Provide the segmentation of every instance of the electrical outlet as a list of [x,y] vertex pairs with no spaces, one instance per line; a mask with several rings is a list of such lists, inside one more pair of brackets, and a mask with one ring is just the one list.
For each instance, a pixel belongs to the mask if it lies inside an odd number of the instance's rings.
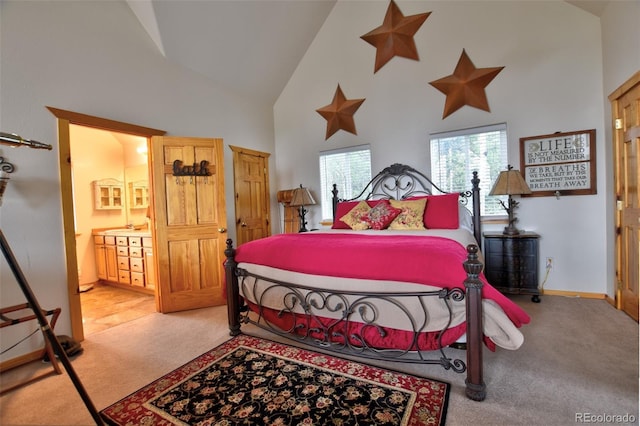
[[546,260],[546,268],[548,269],[552,269],[553,267],[553,258],[551,257],[547,257]]

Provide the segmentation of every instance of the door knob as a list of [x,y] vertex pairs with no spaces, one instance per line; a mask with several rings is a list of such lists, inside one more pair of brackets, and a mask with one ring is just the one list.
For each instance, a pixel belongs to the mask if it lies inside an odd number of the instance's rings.
[[246,227],[248,225],[244,222],[242,222],[241,225],[242,227]]
[[220,227],[222,228],[218,228],[219,233],[224,233],[228,230],[226,228]]

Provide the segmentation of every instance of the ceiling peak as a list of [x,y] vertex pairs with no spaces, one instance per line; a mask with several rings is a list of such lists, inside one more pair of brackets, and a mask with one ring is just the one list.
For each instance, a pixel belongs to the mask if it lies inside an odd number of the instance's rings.
[[152,0],[126,0],[126,2],[158,48],[162,55],[166,57],[166,55],[162,41],[158,24]]

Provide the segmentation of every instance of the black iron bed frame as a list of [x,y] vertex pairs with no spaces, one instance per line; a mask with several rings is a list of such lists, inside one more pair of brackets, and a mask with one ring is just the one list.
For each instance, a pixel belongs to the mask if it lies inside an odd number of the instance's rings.
[[[237,265],[232,240],[228,239],[225,254],[225,262],[229,327],[231,336],[241,334],[241,324],[251,324],[276,334],[319,349],[357,357],[406,363],[435,364],[459,373],[467,373],[465,393],[469,399],[483,401],[486,396],[486,386],[483,380],[483,340],[481,291],[484,283],[478,277],[484,267],[478,256],[479,247],[474,244],[467,246],[467,257],[462,265],[468,277],[464,280],[464,290],[459,288],[409,293],[377,293],[314,288],[300,283],[288,283],[251,273]],[[427,176],[409,166],[395,163],[378,173],[358,196],[350,200],[339,200],[336,184],[333,188],[333,216],[339,202],[360,199],[404,199],[416,196],[432,194],[433,190],[443,193]],[[411,326],[414,341],[404,349],[383,349],[371,344],[361,334],[345,333],[351,323],[364,324],[364,329],[374,329],[384,338],[384,329],[377,324],[379,314],[375,302],[384,302],[385,309],[395,309],[394,314],[406,319]],[[417,350],[418,334],[422,332],[429,317],[425,298],[436,298],[444,303],[449,313],[449,324],[437,334],[439,358],[426,358],[424,351]],[[441,344],[442,335],[451,323],[451,301],[464,301],[466,317],[466,362],[448,357]],[[271,291],[285,292],[278,315],[288,314],[292,319],[291,328],[284,330],[270,323],[265,317],[261,300]],[[475,171],[471,180],[472,189],[461,194],[461,202],[465,205],[471,198],[473,205],[473,230],[477,243],[481,242],[479,180]],[[411,298],[418,301],[422,311],[420,316],[407,309],[402,301]],[[242,286],[242,294],[251,295],[258,305],[257,312],[253,314],[239,294]],[[329,324],[321,322],[318,318],[323,311],[340,316]],[[296,314],[296,308],[302,308],[306,314]]]

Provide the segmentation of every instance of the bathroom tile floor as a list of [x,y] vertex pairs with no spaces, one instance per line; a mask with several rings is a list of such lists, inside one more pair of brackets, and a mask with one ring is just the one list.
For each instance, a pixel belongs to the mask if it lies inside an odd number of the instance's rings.
[[89,290],[80,293],[83,319],[84,334],[86,336],[141,317],[156,312],[154,296],[140,293],[104,284],[98,282],[93,284],[93,288]]

